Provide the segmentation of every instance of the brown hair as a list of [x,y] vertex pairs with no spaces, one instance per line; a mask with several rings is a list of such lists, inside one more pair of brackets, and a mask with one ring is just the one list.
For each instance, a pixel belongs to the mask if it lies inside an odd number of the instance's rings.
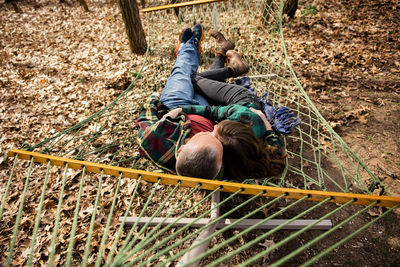
[[229,179],[234,179],[240,181],[252,178],[264,178],[277,175],[283,170],[278,170],[273,166],[274,164],[271,158],[271,150],[260,141],[255,135],[250,127],[240,122],[226,120],[219,123],[217,129],[218,138],[223,145],[224,178]]

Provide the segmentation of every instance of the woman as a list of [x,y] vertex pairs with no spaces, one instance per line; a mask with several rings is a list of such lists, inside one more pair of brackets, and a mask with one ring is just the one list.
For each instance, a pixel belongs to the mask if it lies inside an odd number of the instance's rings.
[[216,136],[221,142],[223,146],[223,177],[228,178],[232,177],[236,180],[241,181],[251,178],[257,179],[280,175],[285,167],[285,157],[282,156],[282,146],[280,139],[269,136],[269,142],[264,143],[255,136],[250,127],[243,123],[233,121],[225,120],[216,125]]
[[[224,81],[229,78],[240,76],[246,73],[249,68],[241,59],[240,55],[231,48],[235,48],[233,43],[225,39],[221,33],[212,30],[211,34],[216,40],[215,58],[209,70],[201,73],[192,74],[192,83],[196,91],[205,97],[212,106],[182,106],[182,111],[187,114],[195,114],[203,116],[211,120],[217,121],[224,117],[229,120],[223,121],[216,125],[214,133],[223,145],[223,177],[227,179],[233,179],[241,181],[247,178],[261,178],[279,175],[284,169],[286,156],[283,152],[283,144],[280,138],[276,135],[264,114],[260,111],[261,107],[260,100],[246,88],[235,84],[229,84]],[[257,124],[254,119],[245,120],[246,116],[242,116],[236,121],[235,114],[248,112],[256,113],[262,121],[263,127]],[[228,63],[225,68],[226,60]]]

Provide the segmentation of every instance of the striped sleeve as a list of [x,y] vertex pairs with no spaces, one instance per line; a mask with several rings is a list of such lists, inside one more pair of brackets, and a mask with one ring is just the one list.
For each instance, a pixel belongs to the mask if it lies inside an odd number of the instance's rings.
[[157,107],[159,104],[159,100],[155,98],[152,98],[149,103],[144,104],[139,114],[138,120],[137,120],[136,124],[143,130],[144,130],[148,127],[156,123],[159,119],[158,114],[159,116],[159,112],[157,111]]
[[274,130],[269,130],[266,132],[265,143],[272,149],[274,153],[276,153],[279,158],[280,156],[280,158],[284,156],[284,145],[282,139],[276,134]]
[[219,106],[197,106],[183,106],[182,109],[184,113],[191,114],[195,114],[203,116],[207,118],[216,122],[220,122],[227,119],[232,121],[236,121],[244,123],[250,125],[254,133],[259,140],[264,140],[266,131],[265,125],[263,121],[257,114],[253,113],[250,109],[246,107],[241,105]]

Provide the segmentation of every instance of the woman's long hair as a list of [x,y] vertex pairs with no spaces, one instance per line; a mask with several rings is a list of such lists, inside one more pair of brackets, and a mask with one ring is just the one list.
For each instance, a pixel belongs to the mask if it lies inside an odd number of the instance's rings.
[[217,129],[218,138],[223,145],[223,155],[224,173],[223,177],[227,179],[234,179],[240,181],[251,178],[264,178],[277,175],[279,171],[274,168],[274,164],[271,160],[271,150],[260,141],[255,135],[251,128],[245,124],[240,122],[226,120],[219,123]]

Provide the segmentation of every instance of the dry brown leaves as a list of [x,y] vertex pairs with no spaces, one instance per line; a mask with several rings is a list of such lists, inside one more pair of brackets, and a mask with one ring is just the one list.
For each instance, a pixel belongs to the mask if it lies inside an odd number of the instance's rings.
[[[400,31],[398,26],[400,6],[398,0],[370,1],[365,2],[353,1],[334,1],[308,0],[302,2],[294,20],[286,20],[284,26],[285,41],[288,47],[289,54],[299,79],[316,106],[331,126],[343,136],[348,144],[376,175],[385,180],[390,192],[394,194],[400,194],[400,182],[391,179],[392,175],[382,171],[380,166],[384,166],[390,174],[400,173],[400,135],[397,121],[400,119]],[[379,160],[381,154],[391,155],[383,160]]]
[[[130,53],[123,23],[116,3],[107,1],[87,1],[91,12],[85,13],[77,2],[67,1],[63,4],[58,1],[47,1],[38,0],[17,2],[22,13],[15,13],[11,6],[1,4],[0,13],[0,133],[0,154],[25,143],[34,144],[72,125],[98,110],[116,97],[131,78],[131,73],[138,71],[143,58]],[[375,164],[366,154],[374,156],[374,151],[363,149],[362,143],[375,148],[386,141],[385,151],[377,151],[379,157],[384,152],[385,158],[378,162],[391,176],[400,173],[399,127],[400,57],[398,18],[399,4],[397,0],[374,1],[337,1],[307,0],[301,2],[295,20],[285,21],[284,30],[288,52],[300,80],[318,108],[331,124],[345,135],[350,135],[349,142],[354,149],[360,144],[359,155],[367,163]],[[59,169],[52,171],[47,193],[52,196],[45,200],[35,255],[39,264],[45,264],[50,244],[62,174]],[[36,207],[34,203],[40,198],[44,170],[35,174],[30,185],[30,193],[21,226],[21,234],[17,246],[15,265],[23,264],[26,260]],[[2,225],[1,259],[4,259],[16,214],[12,212],[18,210],[19,197],[26,176],[27,162],[16,176],[22,178],[12,183]],[[69,172],[68,179],[59,238],[59,251],[66,251],[68,236],[71,225],[70,217],[77,199],[75,194],[70,194],[79,186],[80,172]],[[76,253],[83,253],[90,216],[94,211],[92,203],[97,189],[98,178],[92,177],[86,181],[83,191],[87,198],[83,201],[79,216],[81,222],[76,245]],[[101,238],[102,229],[111,201],[115,180],[105,180],[94,235]],[[135,182],[123,179],[121,186],[121,193],[118,197],[117,208],[124,212]],[[11,164],[2,157],[0,161],[0,196],[4,194]],[[184,190],[168,203],[160,216],[167,214],[188,191]],[[136,203],[138,207],[144,203],[150,188],[144,186]],[[198,194],[179,211],[187,209],[204,195]],[[158,73],[156,80],[165,81],[168,73]],[[399,188],[394,178],[387,182],[395,189]],[[146,92],[137,92],[137,98],[145,98]],[[155,201],[161,201],[165,196],[156,194]],[[144,160],[140,163],[144,168],[148,167],[148,162]],[[60,253],[61,263],[65,260],[65,253]],[[196,216],[201,210],[195,210],[189,215]],[[117,219],[113,219],[112,226],[118,225]],[[93,264],[94,258],[90,257],[89,264]],[[106,246],[111,248],[112,238]],[[98,247],[98,243],[93,243],[91,247]],[[357,139],[350,134],[357,133]],[[324,150],[324,140],[320,140]],[[266,248],[269,243],[262,243]]]
[[[11,7],[2,3],[0,11],[0,51],[0,132],[0,149],[1,155],[11,148],[20,148],[23,143],[35,144],[48,137],[69,127],[103,107],[120,94],[125,83],[131,79],[131,73],[142,62],[142,58],[135,56],[130,53],[123,23],[117,3],[104,1],[88,1],[91,12],[84,12],[78,2],[38,1],[17,2],[22,13],[15,13]],[[35,259],[37,263],[46,264],[58,202],[62,173],[58,170],[53,170],[48,185],[37,240]],[[43,184],[44,170],[40,170],[31,179],[16,248],[14,264],[19,265],[27,261],[36,207]],[[80,172],[69,171],[62,214],[57,250],[66,252],[72,221],[67,219],[73,214],[77,197],[76,193],[80,178]],[[3,263],[12,231],[12,225],[7,223],[14,221],[26,175],[27,166],[25,161],[20,171],[16,171],[15,175],[21,179],[12,183],[2,222],[2,238],[8,233],[7,240],[2,240],[1,257]],[[83,191],[87,198],[83,200],[79,216],[80,224],[77,238],[76,252],[82,254],[84,247],[84,240],[87,236],[89,219],[93,211],[93,195],[97,189],[97,179],[86,180]],[[103,183],[104,188],[96,220],[96,226],[104,224],[111,202],[115,180],[108,180]],[[121,200],[132,193],[132,181],[123,181],[117,209],[125,210],[127,203]],[[11,165],[5,163],[2,156],[0,171],[1,196],[3,196]],[[101,236],[103,232],[102,227],[95,227],[94,236]],[[65,253],[57,254],[56,263],[61,256],[65,262]],[[116,217],[111,224],[119,223]],[[89,259],[89,264],[93,264],[93,259]],[[99,244],[91,244],[95,248]]]

